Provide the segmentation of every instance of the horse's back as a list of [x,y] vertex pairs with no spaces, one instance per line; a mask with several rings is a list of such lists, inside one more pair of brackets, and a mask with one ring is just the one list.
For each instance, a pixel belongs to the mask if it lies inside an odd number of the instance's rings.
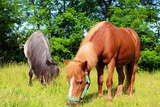
[[119,28],[113,25],[109,22],[105,21],[105,23],[103,20],[103,23],[99,24],[98,29],[92,33],[92,36],[88,35],[90,39],[89,40],[86,36],[84,39],[86,39],[86,38],[94,44],[94,47],[99,58],[99,60],[101,60],[105,63],[107,64],[113,57],[115,57],[117,62],[117,65],[124,65],[128,63],[132,60],[134,60],[138,61],[140,52],[140,43],[139,38],[136,32],[133,30],[129,28]]

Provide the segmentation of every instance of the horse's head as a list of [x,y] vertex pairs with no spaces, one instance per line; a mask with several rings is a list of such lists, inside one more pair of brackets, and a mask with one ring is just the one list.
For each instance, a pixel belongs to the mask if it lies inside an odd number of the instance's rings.
[[58,63],[51,61],[48,60],[46,61],[47,69],[48,81],[46,82],[51,82],[49,81],[53,80],[53,76],[54,78],[57,77],[59,74],[59,70]]
[[67,101],[67,104],[71,104],[72,102],[76,103],[74,102],[80,102],[84,96],[88,88],[90,83],[88,73],[86,69],[87,65],[87,61],[84,62],[74,61],[72,62],[71,62],[67,65],[66,69],[67,73],[67,80],[69,84],[69,90],[67,99],[66,103]]

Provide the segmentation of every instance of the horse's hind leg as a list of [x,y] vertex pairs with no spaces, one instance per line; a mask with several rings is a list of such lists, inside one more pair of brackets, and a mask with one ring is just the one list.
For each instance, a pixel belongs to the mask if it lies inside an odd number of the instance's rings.
[[127,79],[126,83],[127,93],[128,94],[132,96],[133,94],[133,87],[135,79],[135,75],[137,67],[137,63],[129,63],[126,67],[126,73]]
[[131,79],[130,92],[129,91],[130,96],[133,96],[133,89],[135,78],[135,76],[138,64],[136,62],[133,66],[133,70],[132,74]]
[[126,76],[126,86],[125,86],[127,94],[129,94],[130,90],[131,79],[132,71],[132,66],[133,65],[129,64],[125,66],[126,68],[126,72],[125,70]]
[[122,95],[123,89],[124,78],[125,78],[123,70],[123,66],[121,67],[116,67],[116,68],[118,75],[118,86],[117,91],[115,95],[117,97],[121,95]]
[[98,75],[97,81],[98,85],[98,97],[102,97],[103,93],[102,89],[103,83],[103,74],[104,64],[100,63],[98,63],[96,67]]
[[29,74],[29,86],[32,86],[33,85],[32,82],[33,73],[31,68],[30,67]]

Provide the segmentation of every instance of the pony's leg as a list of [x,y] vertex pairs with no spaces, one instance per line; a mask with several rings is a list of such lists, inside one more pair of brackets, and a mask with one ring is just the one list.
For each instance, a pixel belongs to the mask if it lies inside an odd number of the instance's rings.
[[110,102],[112,99],[112,85],[113,81],[112,81],[114,70],[115,64],[115,60],[116,59],[112,58],[108,65],[108,75],[106,83],[106,85],[108,89],[108,97],[107,101]]
[[46,74],[46,81],[47,85],[49,85],[53,79],[53,75],[52,77],[51,75],[48,71]]
[[29,86],[32,86],[33,85],[32,82],[33,73],[31,68],[30,67],[29,74]]
[[33,73],[31,61],[28,59],[29,69],[29,74],[28,72],[29,78],[29,84],[27,85],[32,86],[33,85],[32,82]]
[[125,78],[123,70],[123,66],[121,67],[116,67],[116,68],[118,75],[118,86],[117,91],[115,95],[117,97],[121,95],[122,95],[123,89],[124,78]]
[[103,83],[103,74],[104,64],[100,63],[98,63],[96,67],[98,75],[97,81],[98,85],[98,97],[102,97],[103,93],[102,89]]
[[41,81],[44,87],[47,86],[47,78],[45,73],[43,76],[42,74],[42,80]]

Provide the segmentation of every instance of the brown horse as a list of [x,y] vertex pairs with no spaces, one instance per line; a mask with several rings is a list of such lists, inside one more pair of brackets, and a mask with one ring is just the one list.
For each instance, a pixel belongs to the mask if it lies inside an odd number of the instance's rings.
[[81,43],[77,54],[72,62],[69,62],[66,68],[67,74],[67,79],[69,83],[70,87],[69,90],[67,103],[69,104],[74,101],[74,102],[78,102],[83,98],[85,93],[88,88],[90,83],[89,79],[89,75],[91,70],[94,66],[96,66],[98,77],[97,81],[98,83],[98,96],[100,97],[104,94],[102,93],[103,77],[103,70],[105,65],[108,66],[108,75],[106,83],[106,85],[108,89],[108,97],[107,101],[111,101],[112,99],[111,91],[112,89],[112,81],[114,69],[115,66],[118,74],[118,82],[119,80],[117,91],[115,95],[116,96],[118,96],[122,94],[123,88],[123,84],[125,76],[123,70],[123,66],[125,66],[126,70],[126,84],[127,92],[131,97],[133,94],[133,87],[135,79],[135,75],[137,67],[138,60],[140,56],[140,41],[138,36],[136,32],[133,30],[129,28],[118,28],[113,25],[109,22],[105,21],[102,21],[94,26],[88,33],[87,35]]

